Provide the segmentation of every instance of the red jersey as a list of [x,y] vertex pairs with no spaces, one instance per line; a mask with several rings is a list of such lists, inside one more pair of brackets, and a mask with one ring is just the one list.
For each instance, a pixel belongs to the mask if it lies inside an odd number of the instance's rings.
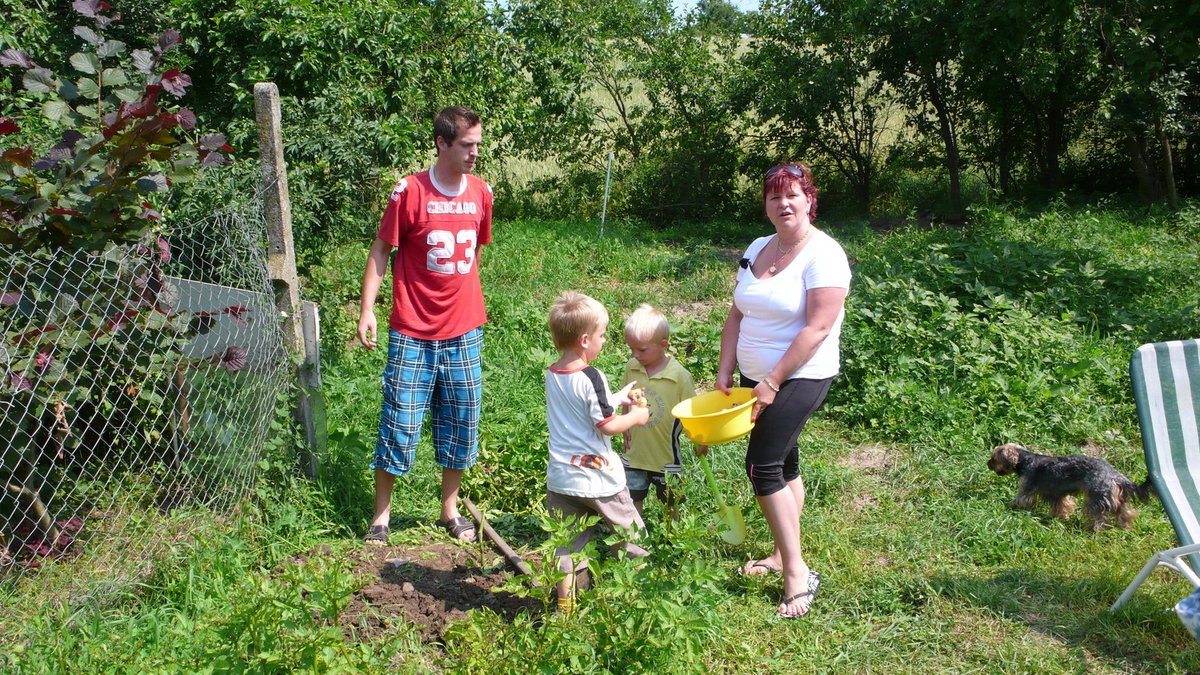
[[435,184],[429,170],[402,179],[395,185],[380,223],[377,237],[397,249],[393,257],[393,307],[389,325],[400,333],[421,339],[436,340],[458,337],[484,324],[486,316],[477,262],[478,247],[491,242],[492,209],[493,199],[490,187],[474,175],[465,175],[461,191],[455,196],[448,195],[449,188]]

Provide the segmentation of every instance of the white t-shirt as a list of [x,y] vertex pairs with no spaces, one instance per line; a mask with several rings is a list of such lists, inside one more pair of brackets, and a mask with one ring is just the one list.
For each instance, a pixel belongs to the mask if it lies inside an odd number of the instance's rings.
[[[738,366],[742,374],[753,380],[762,381],[779,361],[806,323],[806,303],[808,289],[828,287],[849,288],[851,274],[847,258],[841,246],[823,231],[815,231],[812,239],[789,265],[776,275],[761,279],[755,278],[750,265],[739,268],[733,303],[743,315],[737,345]],[[840,334],[845,312],[843,308],[827,336],[810,359],[785,378],[823,379],[836,375],[840,368],[839,352]],[[746,250],[744,257],[752,263],[768,244],[774,243],[773,235],[756,239]]]
[[545,378],[549,435],[549,459],[547,469],[547,489],[560,494],[591,498],[606,497],[619,493],[627,485],[620,456],[613,450],[611,439],[597,428],[616,415],[607,381],[603,373],[590,365],[575,371],[547,370]]

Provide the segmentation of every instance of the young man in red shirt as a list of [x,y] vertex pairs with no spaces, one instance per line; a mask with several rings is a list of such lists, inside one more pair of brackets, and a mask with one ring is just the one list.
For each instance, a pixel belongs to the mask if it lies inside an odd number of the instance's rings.
[[432,169],[403,178],[395,185],[368,256],[360,301],[359,340],[369,349],[376,348],[375,300],[393,250],[393,302],[389,325],[388,359],[383,378],[384,402],[374,462],[375,498],[374,517],[363,541],[373,545],[387,544],[392,490],[395,478],[411,470],[424,416],[429,412],[437,461],[443,468],[439,525],[458,540],[475,541],[475,526],[458,512],[457,501],[462,472],[476,462],[481,396],[481,361],[482,325],[487,321],[478,270],[478,249],[491,241],[492,192],[487,183],[472,175],[483,134],[479,116],[467,108],[455,106],[440,110],[433,123],[437,157]]

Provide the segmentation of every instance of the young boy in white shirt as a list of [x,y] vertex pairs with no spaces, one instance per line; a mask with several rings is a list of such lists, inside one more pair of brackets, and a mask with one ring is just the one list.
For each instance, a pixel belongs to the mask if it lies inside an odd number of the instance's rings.
[[[547,507],[551,513],[563,518],[581,518],[596,514],[617,531],[627,533],[627,541],[614,547],[614,553],[624,552],[630,558],[646,557],[649,553],[635,542],[644,524],[629,495],[621,459],[613,449],[609,437],[647,423],[649,416],[647,409],[633,404],[626,414],[617,414],[621,407],[632,404],[629,385],[615,395],[611,393],[605,375],[591,365],[605,344],[609,317],[603,305],[589,296],[569,291],[560,295],[551,307],[548,324],[561,358],[550,366],[545,375],[548,426]],[[579,553],[593,537],[596,525],[581,530],[568,551],[564,546],[555,552],[559,569],[567,575],[556,589],[560,608],[570,611],[573,607],[576,574],[586,568],[586,560],[574,565],[570,555]]]

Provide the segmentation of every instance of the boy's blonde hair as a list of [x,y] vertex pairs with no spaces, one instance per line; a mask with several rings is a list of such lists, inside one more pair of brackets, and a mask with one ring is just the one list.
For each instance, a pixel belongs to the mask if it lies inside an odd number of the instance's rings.
[[650,305],[643,303],[628,317],[624,327],[624,334],[627,339],[660,341],[669,339],[670,333],[669,323],[663,313]]
[[607,325],[609,318],[608,312],[600,302],[584,294],[572,291],[565,291],[559,295],[550,308],[548,323],[555,347],[561,352],[576,346],[583,335],[591,333],[602,324]]

